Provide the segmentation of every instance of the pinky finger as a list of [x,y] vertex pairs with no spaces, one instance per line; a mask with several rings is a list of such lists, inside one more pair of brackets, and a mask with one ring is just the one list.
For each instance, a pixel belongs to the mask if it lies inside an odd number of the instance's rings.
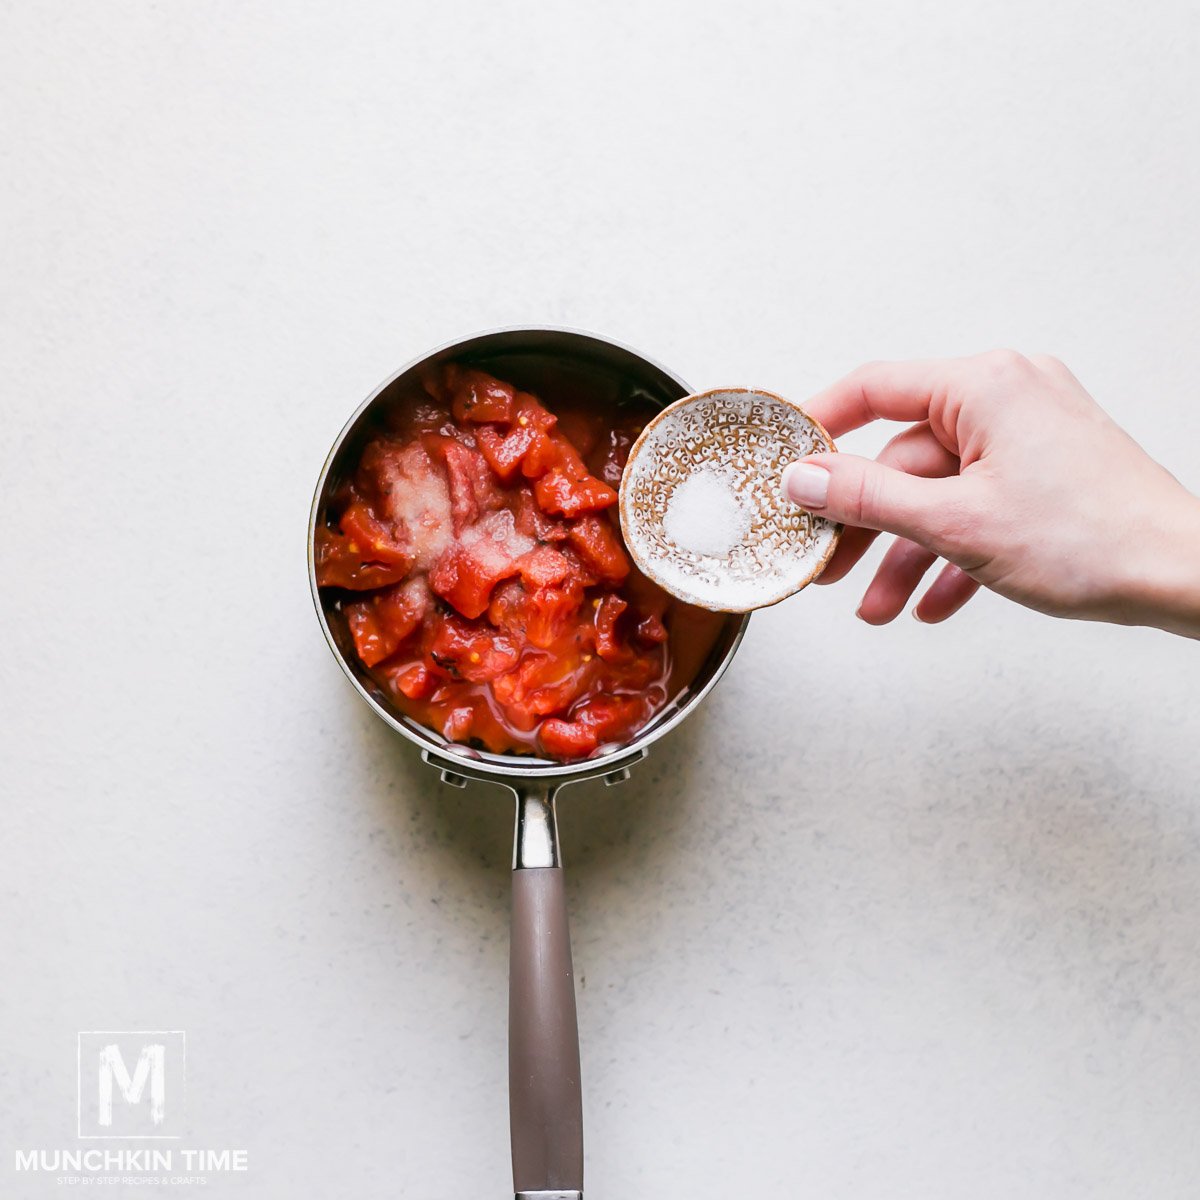
[[981,586],[977,581],[953,564],[947,564],[922,597],[913,610],[916,619],[924,623],[937,623],[945,620],[961,609]]

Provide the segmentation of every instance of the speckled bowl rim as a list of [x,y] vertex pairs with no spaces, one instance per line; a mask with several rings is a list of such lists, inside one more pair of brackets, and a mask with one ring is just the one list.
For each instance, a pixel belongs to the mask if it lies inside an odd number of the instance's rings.
[[[640,553],[629,533],[632,523],[629,515],[632,508],[629,494],[632,476],[627,467],[622,473],[619,489],[619,518],[625,544],[638,569],[660,587],[684,602],[710,611],[735,614],[747,613],[774,606],[802,590],[821,575],[837,547],[843,528],[840,523],[833,523],[833,533],[826,551],[807,576],[797,582],[788,581],[777,595],[753,605],[720,608],[692,595],[677,591],[668,585],[655,569],[654,562]],[[661,410],[646,424],[631,448],[627,462],[632,461],[656,426],[678,409],[717,395],[740,394],[761,395],[794,410],[817,431],[827,448],[823,453],[838,453],[836,443],[825,427],[808,413],[802,405],[764,388],[744,386],[726,386],[712,388],[680,398]]]

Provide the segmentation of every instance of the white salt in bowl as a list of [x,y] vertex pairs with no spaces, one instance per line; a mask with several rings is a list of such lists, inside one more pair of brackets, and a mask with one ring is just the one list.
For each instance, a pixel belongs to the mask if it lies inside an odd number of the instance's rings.
[[671,594],[689,603],[714,611],[743,612],[772,605],[799,591],[820,574],[836,547],[841,526],[794,503],[783,494],[780,481],[785,467],[807,455],[837,450],[830,435],[798,405],[770,392],[746,388],[720,388],[685,397],[658,413],[645,427],[632,449],[620,483],[620,520],[627,548],[639,569]]

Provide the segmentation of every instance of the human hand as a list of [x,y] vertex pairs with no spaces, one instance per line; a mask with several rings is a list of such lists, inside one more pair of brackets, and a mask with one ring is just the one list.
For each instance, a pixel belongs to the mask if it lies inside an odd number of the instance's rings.
[[1034,609],[1060,616],[1150,625],[1200,638],[1200,502],[1106,415],[1064,365],[1054,358],[998,351],[962,359],[869,364],[808,401],[804,408],[836,438],[879,418],[911,423],[873,461],[843,453],[814,455],[786,469],[783,489],[793,501],[848,526],[819,583],[833,583],[847,575],[881,530],[896,534],[863,598],[858,615],[871,624],[886,624],[900,613],[939,557],[947,563],[913,609],[919,621],[938,622],[958,611],[981,585]]

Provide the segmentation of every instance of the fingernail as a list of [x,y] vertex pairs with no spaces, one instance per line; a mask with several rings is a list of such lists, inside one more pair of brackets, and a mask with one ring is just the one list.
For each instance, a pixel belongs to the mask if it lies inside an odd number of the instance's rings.
[[827,503],[830,476],[828,471],[821,467],[809,463],[799,462],[790,465],[785,469],[782,480],[783,493],[794,502],[808,508],[823,508]]
[[926,623],[920,615],[918,610],[915,607],[912,611],[912,615],[915,620],[920,623]]

